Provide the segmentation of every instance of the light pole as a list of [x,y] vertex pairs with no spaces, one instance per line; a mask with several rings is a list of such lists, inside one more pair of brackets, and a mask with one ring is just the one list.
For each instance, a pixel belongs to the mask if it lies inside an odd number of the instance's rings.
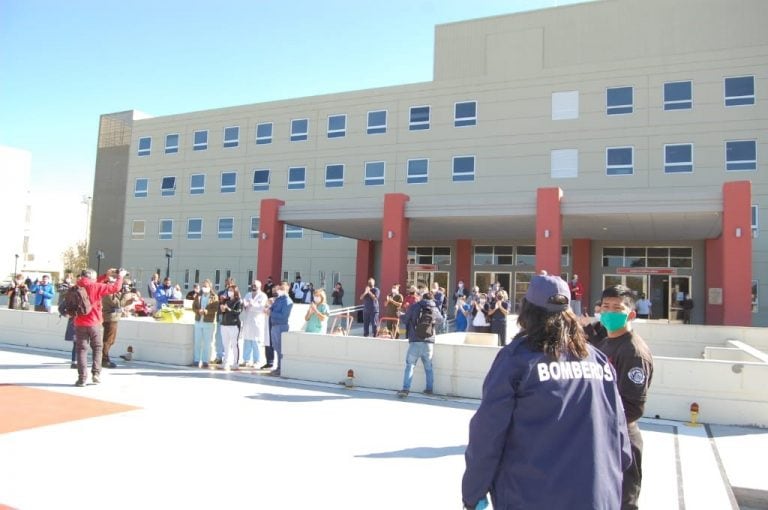
[[169,248],[165,248],[165,255],[167,259],[167,260],[166,278],[169,278],[170,270],[170,263],[171,259],[173,256],[173,250]]
[[98,250],[96,255],[97,261],[97,275],[100,275],[100,267],[101,261],[104,257],[105,259],[105,254],[102,250]]
[[18,274],[17,271],[18,262],[19,256],[18,254],[15,254],[15,261],[13,278],[15,279],[16,275]]
[[88,252],[88,248],[90,227],[90,212],[92,197],[87,195],[82,196],[81,204],[86,205],[86,216],[85,233],[85,237],[86,253]]

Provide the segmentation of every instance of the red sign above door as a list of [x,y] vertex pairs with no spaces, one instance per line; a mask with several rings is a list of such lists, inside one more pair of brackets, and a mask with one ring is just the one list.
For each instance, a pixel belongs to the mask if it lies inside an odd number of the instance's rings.
[[624,268],[617,268],[616,272],[619,274],[651,274],[668,275],[672,275],[677,274],[677,268],[637,268],[633,267],[629,268]]

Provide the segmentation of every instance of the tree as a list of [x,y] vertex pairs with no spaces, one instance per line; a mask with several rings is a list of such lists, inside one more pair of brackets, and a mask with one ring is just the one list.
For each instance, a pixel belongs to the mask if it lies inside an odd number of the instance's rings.
[[75,245],[68,248],[64,251],[62,255],[65,272],[71,272],[76,274],[88,267],[87,245],[86,241],[78,241]]

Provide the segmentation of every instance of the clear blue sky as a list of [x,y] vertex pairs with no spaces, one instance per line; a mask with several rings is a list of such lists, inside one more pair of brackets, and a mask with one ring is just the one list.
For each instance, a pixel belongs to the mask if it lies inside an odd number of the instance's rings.
[[442,23],[574,3],[579,0],[233,0],[222,2],[196,0],[0,0],[0,144],[32,151],[32,188],[91,194],[99,114],[136,109],[155,116],[321,94],[432,80],[434,25]]

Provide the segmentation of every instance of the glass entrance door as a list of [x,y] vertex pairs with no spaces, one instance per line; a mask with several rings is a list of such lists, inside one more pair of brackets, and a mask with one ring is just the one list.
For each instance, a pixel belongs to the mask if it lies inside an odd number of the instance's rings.
[[684,318],[683,302],[690,293],[690,286],[691,278],[688,276],[670,276],[669,301],[669,317],[670,321],[683,322]]
[[603,288],[616,285],[624,285],[634,291],[638,294],[642,293],[647,295],[647,275],[603,275]]
[[474,285],[479,287],[481,293],[486,293],[494,283],[499,282],[501,288],[511,295],[511,273],[507,272],[476,272],[475,274]]
[[[452,290],[449,286],[449,273],[446,271],[435,271],[431,272],[427,271],[411,271],[408,275],[409,284],[417,285],[417,288],[421,287],[430,289],[433,282],[437,282],[439,286],[446,289],[446,295],[452,295]],[[401,289],[403,292],[405,289]]]

